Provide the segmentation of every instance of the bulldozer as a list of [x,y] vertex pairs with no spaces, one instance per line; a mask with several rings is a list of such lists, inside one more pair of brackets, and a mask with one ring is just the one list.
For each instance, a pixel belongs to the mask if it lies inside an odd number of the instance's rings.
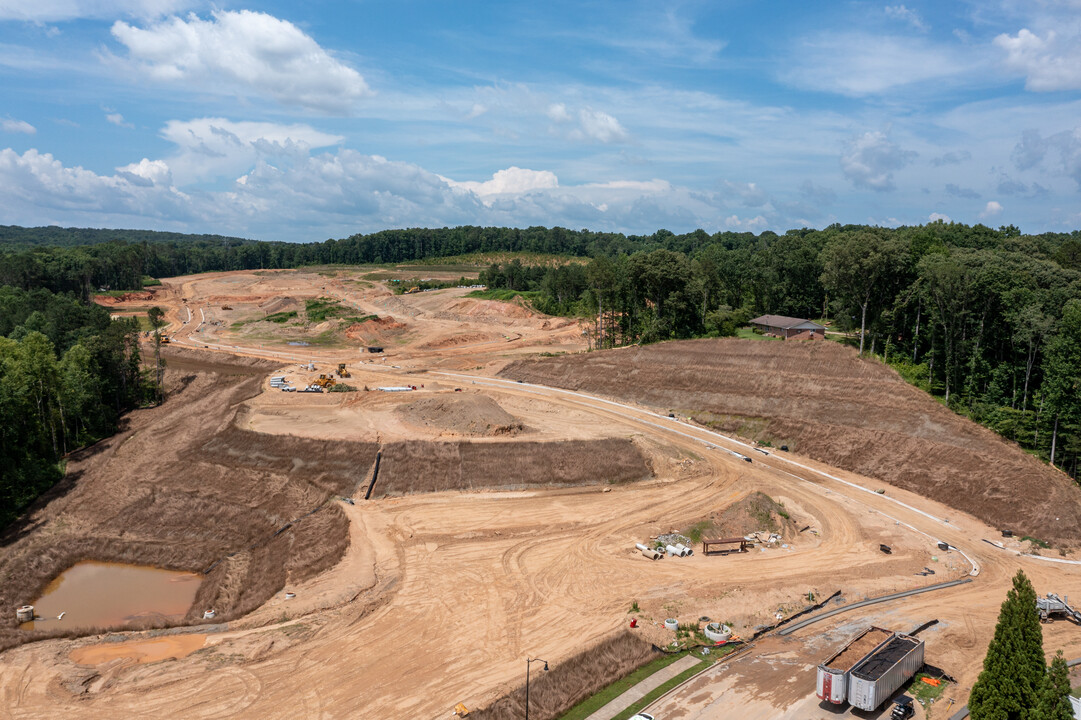
[[332,376],[328,376],[324,374],[320,374],[319,378],[313,381],[312,384],[323,388],[328,389],[336,384],[335,380]]
[[337,373],[339,377],[343,378],[347,378],[351,377],[351,374],[346,367],[346,363],[339,363]]

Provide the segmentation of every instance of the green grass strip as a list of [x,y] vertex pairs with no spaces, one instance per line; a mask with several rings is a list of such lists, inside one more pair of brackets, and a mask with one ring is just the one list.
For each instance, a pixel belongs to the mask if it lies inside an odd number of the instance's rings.
[[559,720],[583,720],[640,682],[688,654],[684,652],[670,655],[666,655],[649,662],[625,677],[611,684],[569,710]]
[[714,663],[707,661],[703,661],[672,678],[648,693],[623,711],[614,716],[613,720],[627,720],[672,689],[699,673]]

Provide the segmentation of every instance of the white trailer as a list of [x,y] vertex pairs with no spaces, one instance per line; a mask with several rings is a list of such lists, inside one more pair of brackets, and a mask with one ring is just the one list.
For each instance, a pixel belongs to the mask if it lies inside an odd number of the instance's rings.
[[894,637],[894,632],[882,628],[870,627],[817,667],[816,695],[819,699],[838,705],[844,704],[847,700],[849,679],[851,670]]
[[862,710],[873,711],[885,702],[924,665],[925,645],[923,641],[912,636],[898,634],[852,669],[848,690],[849,702],[855,707]]

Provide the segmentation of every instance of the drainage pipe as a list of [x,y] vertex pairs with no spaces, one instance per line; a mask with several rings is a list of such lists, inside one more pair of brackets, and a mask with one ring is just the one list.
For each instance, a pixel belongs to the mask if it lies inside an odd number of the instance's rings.
[[652,560],[658,560],[662,558],[663,554],[658,551],[649,548],[645,548],[641,550],[641,554],[646,557]]
[[674,546],[669,544],[670,545],[666,545],[665,549],[669,555],[674,556],[681,556],[680,550]]

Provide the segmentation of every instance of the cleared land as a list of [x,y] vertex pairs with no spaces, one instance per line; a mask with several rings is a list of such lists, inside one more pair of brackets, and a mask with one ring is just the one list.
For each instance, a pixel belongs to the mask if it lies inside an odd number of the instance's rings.
[[946,409],[921,391],[907,384],[891,369],[874,360],[860,360],[854,350],[832,343],[758,343],[726,339],[669,343],[617,351],[519,361],[503,370],[501,376],[610,396],[688,415],[702,424],[777,447],[786,443],[791,450],[834,466],[883,481],[970,513],[996,528],[1076,548],[1081,536],[1081,493],[1068,477],[1030,456],[996,434]]
[[[493,376],[521,355],[585,349],[579,323],[539,315],[519,305],[465,297],[465,288],[397,296],[372,275],[385,269],[228,273],[165,280],[151,301],[166,308],[174,344],[168,349],[170,397],[163,407],[133,413],[123,433],[71,460],[68,479],[2,540],[0,592],[8,607],[32,598],[43,582],[77,558],[112,559],[199,571],[235,551],[209,573],[188,619],[195,627],[158,634],[138,630],[32,642],[0,652],[0,717],[446,717],[457,702],[493,710],[515,712],[526,658],[540,656],[581,684],[560,681],[541,693],[549,710],[604,683],[597,670],[617,663],[573,659],[638,619],[637,640],[665,646],[675,638],[661,623],[670,616],[686,626],[707,615],[745,636],[839,590],[844,603],[966,576],[978,565],[974,582],[840,615],[783,638],[767,637],[740,661],[723,662],[658,704],[657,717],[832,718],[813,699],[814,667],[870,624],[904,632],[934,617],[941,622],[926,632],[928,660],[959,678],[946,697],[963,702],[974,681],[1011,576],[1022,566],[1041,592],[1081,595],[1081,568],[1017,555],[1019,541],[992,547],[999,526],[1038,532],[1051,507],[1074,508],[1078,491],[1043,479],[1039,464],[933,403],[885,369],[829,345],[741,342],[674,343],[647,348],[546,358],[511,367],[512,375],[634,400],[794,449],[763,456],[683,421]],[[646,560],[633,544],[707,522],[719,532],[775,523],[784,542],[738,555]],[[272,374],[287,374],[299,385],[333,369],[348,362],[358,393],[286,394],[268,387]],[[1002,494],[1035,477],[1042,491],[1013,495],[1014,526],[980,520],[983,483]],[[307,311],[309,300],[330,297],[349,315],[282,327],[258,316]],[[1044,626],[1046,648],[1081,657],[1081,634],[1069,623]],[[362,500],[379,450],[382,464],[372,501]],[[379,328],[352,329],[346,317],[379,316]],[[971,463],[1015,463],[982,479]],[[221,614],[209,625],[195,620],[212,602]],[[373,336],[387,341],[384,354],[362,352]],[[374,387],[407,385],[416,392],[383,394]],[[0,637],[17,642],[13,616]],[[966,552],[941,551],[935,540],[950,542]],[[753,454],[747,464],[728,450]]]

